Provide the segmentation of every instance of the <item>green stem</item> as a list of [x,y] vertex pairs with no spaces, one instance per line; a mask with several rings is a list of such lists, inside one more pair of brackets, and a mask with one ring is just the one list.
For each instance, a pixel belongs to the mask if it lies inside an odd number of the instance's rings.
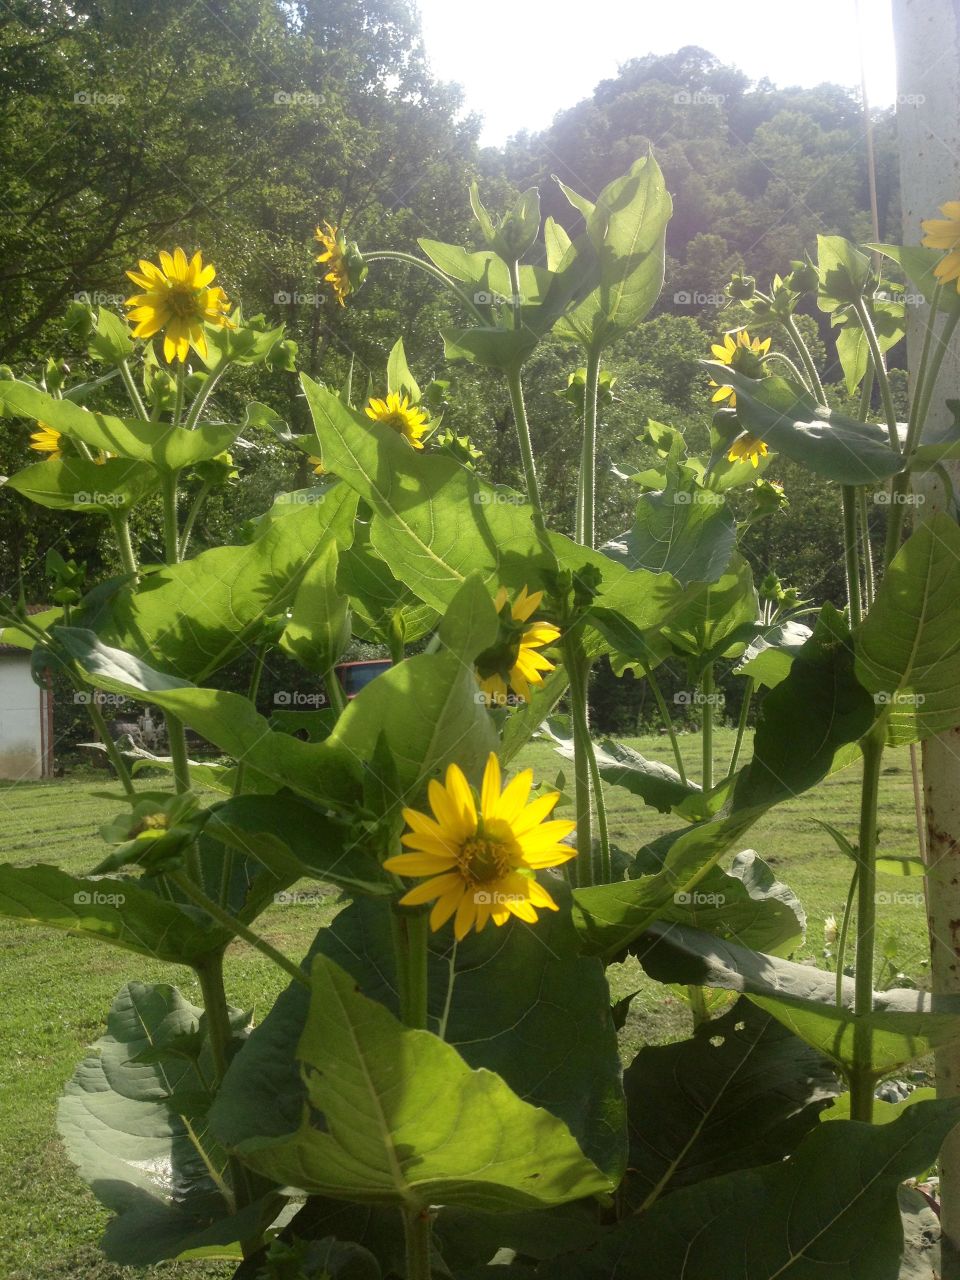
[[92,694],[91,699],[87,704],[88,713],[104,745],[107,755],[116,771],[125,793],[130,797],[134,797],[136,792],[125,761],[110,734],[104,717],[95,700],[96,694]]
[[539,485],[534,458],[529,424],[524,399],[520,368],[516,367],[507,372],[507,379],[517,432],[525,478],[528,499],[533,509],[533,522],[540,540],[553,560],[553,553],[550,547],[544,519]]
[[406,1280],[431,1280],[432,1273],[431,1258],[431,1241],[432,1225],[428,1209],[411,1208],[402,1210],[404,1223],[406,1270]]
[[[265,657],[268,646],[268,642],[261,642],[255,651],[254,664],[249,683],[247,696],[250,703],[255,707],[265,663]],[[246,760],[242,758],[238,760],[232,793],[235,798],[241,793],[246,769]]]
[[218,1087],[229,1066],[232,1035],[225,993],[223,965],[225,951],[217,950],[196,965],[195,970],[200,984],[215,1075],[215,1083]]
[[185,394],[186,366],[182,359],[177,366],[175,400],[172,422],[175,428],[180,426],[182,416]]
[[856,490],[853,486],[845,485],[841,487],[846,582],[851,628],[858,626],[862,617],[862,603],[857,531],[857,511]]
[[678,738],[668,709],[658,682],[651,669],[644,665],[643,670],[653,692],[661,718],[670,739],[678,774],[683,783],[687,783],[687,777]]
[[185,559],[195,523],[204,502],[212,487],[211,482],[204,482],[201,486],[193,500],[187,514],[180,536],[178,555],[180,561]]
[[399,1000],[401,1021],[410,1029],[427,1030],[428,1008],[428,916],[424,911],[407,909],[395,904],[390,915],[397,966]]
[[709,1019],[705,996],[703,988],[690,984],[687,988],[687,994],[693,1017],[693,1030],[695,1031]]
[[896,412],[884,361],[870,313],[862,297],[858,297],[854,304],[855,309],[870,350],[872,365],[880,390],[891,448],[898,457],[901,452]]
[[188,899],[201,908],[234,936],[245,941],[285,971],[289,976],[309,989],[310,981],[301,968],[211,899],[183,872],[171,872],[170,877]]
[[713,788],[713,740],[715,688],[713,663],[708,663],[704,669],[701,680],[701,691],[703,699],[702,724],[702,787],[704,795],[709,795]]
[[787,365],[798,382],[805,387],[808,392],[815,395],[813,386],[811,386],[807,377],[788,356],[781,352],[777,351],[771,351],[761,359],[764,364],[772,360],[778,360]]
[[[190,408],[184,425],[184,429],[191,430],[196,428],[201,411],[218,383],[224,375],[229,367],[229,361],[225,360],[213,373],[208,375],[198,391]],[[174,420],[179,422],[179,416]]]
[[175,790],[180,794],[190,790],[190,769],[183,722],[169,711],[164,714],[174,778]]
[[138,417],[144,420],[149,420],[149,416],[133,377],[125,360],[118,366],[120,374],[135,412]]
[[876,869],[877,813],[884,742],[881,729],[871,731],[862,742],[863,772],[858,850],[857,925],[854,1011],[857,1019],[854,1029],[853,1061],[850,1075],[851,1089],[850,1119],[872,1122],[875,1073],[872,1066],[872,1032],[865,1019],[873,1010],[876,913]]
[[138,567],[130,536],[129,519],[128,515],[111,514],[111,522],[119,554],[125,573],[135,576],[138,572]]
[[180,562],[179,520],[178,513],[178,477],[175,473],[161,476],[161,489],[163,524],[164,552],[167,563],[172,565]]
[[568,673],[574,746],[574,769],[577,857],[569,866],[571,883],[575,886],[594,884],[591,785],[591,772],[588,760],[592,747],[588,731],[584,735],[583,695],[580,683],[579,652],[574,638],[568,633],[563,642],[564,662]]
[[593,549],[595,543],[595,520],[596,454],[600,352],[592,349],[588,352],[584,396],[584,407],[581,467],[578,482],[578,521],[576,541]]
[[865,486],[859,486],[856,490],[859,526],[863,550],[864,582],[864,611],[869,611],[875,596],[875,578],[873,554],[870,537],[869,526],[869,513]]
[[838,1008],[842,1006],[842,998],[845,956],[850,923],[852,917],[853,907],[856,896],[859,874],[859,866],[853,869],[837,944],[836,979],[836,1004]]
[[575,741],[575,752],[581,752],[586,762],[589,782],[588,795],[596,813],[598,841],[596,866],[592,865],[593,853],[591,848],[591,882],[604,884],[612,882],[612,860],[603,786],[589,725],[589,713],[588,692],[591,663],[579,650],[576,656],[577,670],[575,674],[571,672],[571,705],[573,710]]
[[380,250],[364,255],[366,263],[378,261],[396,261],[417,267],[441,283],[459,298],[481,324],[487,326],[488,319],[465,291],[460,288],[456,283],[438,268],[428,261],[404,252],[389,250]]
[[820,404],[826,406],[827,400],[823,385],[809,349],[793,317],[789,316],[783,320],[784,326],[794,346],[806,372],[815,396]]
[[747,677],[739,715],[736,740],[726,776],[731,777],[736,770],[738,764],[746,729],[750,707],[756,683],[752,677]]

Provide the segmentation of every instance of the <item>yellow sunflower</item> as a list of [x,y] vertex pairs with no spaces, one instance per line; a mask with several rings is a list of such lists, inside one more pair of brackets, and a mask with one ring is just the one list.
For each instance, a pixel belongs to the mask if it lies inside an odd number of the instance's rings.
[[37,430],[31,434],[29,448],[38,452],[49,454],[51,459],[57,459],[62,457],[61,442],[62,434],[42,421],[37,420]]
[[[758,358],[767,352],[771,344],[771,338],[763,340],[756,338],[751,339],[747,330],[739,330],[736,335],[729,333],[724,335],[723,344],[713,344],[710,349],[715,358],[726,365],[733,365],[741,351],[748,351]],[[729,400],[729,407],[736,407],[736,398],[733,388],[727,385],[721,385],[711,379],[708,385],[717,389],[711,398],[711,404]]]
[[346,245],[342,232],[328,222],[324,222],[325,231],[318,226],[315,231],[315,238],[323,247],[324,251],[317,256],[316,262],[329,265],[324,280],[331,284],[334,293],[340,305],[345,307],[345,298],[351,293],[353,288],[347,264]]
[[212,264],[204,265],[199,251],[189,260],[179,246],[172,255],[163,249],[159,253],[159,265],[140,259],[139,272],[127,271],[127,276],[145,291],[129,297],[124,305],[131,309],[128,319],[134,324],[134,337],[148,339],[162,330],[164,358],[184,362],[191,347],[203,358],[208,352],[202,324],[233,327],[227,315],[229,303],[222,287],[211,287],[216,271]]
[[769,450],[765,441],[748,433],[740,436],[733,442],[727,455],[728,461],[733,462],[741,460],[749,460],[755,469],[759,467],[759,458],[767,456]]
[[957,280],[957,289],[960,293],[960,201],[945,203],[940,209],[946,220],[931,219],[922,222],[921,227],[924,233],[922,245],[947,252],[934,268],[934,273],[943,284]]
[[[553,664],[537,650],[556,642],[560,635],[559,629],[551,623],[536,621],[529,625],[515,628],[515,633],[503,643],[481,655],[477,661],[476,677],[486,703],[501,706],[507,703],[509,689],[522,701],[530,699],[530,685],[542,685],[545,674],[555,669]],[[525,585],[509,611],[514,624],[525,624],[538,609],[543,597],[542,591],[529,594]],[[496,610],[501,613],[508,600],[507,589],[501,586],[495,599]]]
[[407,396],[396,393],[389,393],[385,399],[371,399],[365,409],[366,415],[373,420],[384,424],[399,432],[414,449],[423,449],[422,437],[428,429],[428,419],[425,413],[409,401]]
[[524,770],[503,788],[497,755],[489,754],[478,802],[459,766],[450,764],[443,785],[431,779],[428,794],[433,816],[408,808],[402,814],[410,830],[401,839],[408,852],[387,859],[383,866],[394,874],[430,878],[407,892],[399,901],[409,907],[434,901],[430,916],[431,930],[438,931],[453,915],[456,940],[462,940],[473,927],[480,933],[491,919],[499,927],[513,916],[531,924],[537,922],[537,909],[558,909],[550,894],[537,882],[536,871],[559,865],[576,856],[576,849],[560,842],[576,827],[572,820],[546,820],[560,798],[557,792],[545,794],[528,803],[533,781],[532,770]]

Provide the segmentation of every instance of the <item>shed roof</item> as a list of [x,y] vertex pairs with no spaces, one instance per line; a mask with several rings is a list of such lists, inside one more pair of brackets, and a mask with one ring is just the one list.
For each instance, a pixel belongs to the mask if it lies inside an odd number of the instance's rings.
[[[30,651],[18,646],[0,642],[0,656],[9,655],[20,655],[28,658]],[[44,612],[50,609],[52,606],[45,604],[35,604],[26,606],[26,612],[28,616]],[[0,628],[0,634],[2,634],[2,628]]]

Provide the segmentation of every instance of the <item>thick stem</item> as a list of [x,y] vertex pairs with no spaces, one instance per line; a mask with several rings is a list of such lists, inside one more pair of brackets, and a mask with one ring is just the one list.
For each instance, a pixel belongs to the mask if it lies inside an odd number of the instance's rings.
[[841,489],[846,583],[851,627],[856,627],[862,619],[862,603],[857,531],[857,510],[856,491],[853,486],[844,485]]
[[[193,430],[197,425],[202,409],[218,383],[229,367],[229,361],[224,361],[215,372],[209,375],[201,386],[188,412],[187,418],[183,425],[186,430]],[[175,421],[179,424],[179,416],[175,416]]]
[[857,501],[860,534],[863,550],[864,581],[863,585],[864,610],[868,611],[872,604],[875,596],[875,579],[873,553],[870,539],[869,524],[869,512],[865,485],[855,489]]
[[882,402],[887,425],[891,448],[898,456],[901,452],[896,412],[885,364],[876,333],[869,311],[862,297],[858,297],[854,305],[862,329],[867,340],[874,372],[880,389]]
[[564,662],[568,673],[574,749],[574,767],[577,859],[571,866],[571,878],[577,885],[593,885],[596,881],[593,842],[592,772],[590,765],[592,750],[582,677],[582,655],[574,637],[569,632],[563,642]]
[[424,911],[404,908],[395,904],[390,915],[396,960],[401,1021],[410,1029],[427,1030],[428,1006],[428,916]]
[[827,400],[823,385],[809,349],[793,317],[789,316],[783,322],[786,330],[802,363],[805,370],[814,394],[820,404],[826,406]]
[[837,942],[836,977],[836,1007],[842,1007],[842,995],[846,947],[856,894],[859,875],[859,867],[854,867],[849,887],[843,916]]
[[588,352],[584,398],[583,432],[581,466],[578,484],[578,514],[577,541],[591,548],[595,546],[595,522],[596,454],[600,352],[592,349]]
[[678,773],[682,782],[686,784],[687,778],[684,763],[677,735],[668,709],[658,682],[651,669],[644,665],[643,670],[653,692],[661,718],[669,736]]
[[219,1086],[229,1065],[232,1034],[225,992],[223,967],[224,951],[218,950],[196,965],[195,970],[200,984],[211,1052],[214,1064],[215,1084]]
[[144,420],[148,420],[149,416],[141,396],[125,359],[118,367],[120,374],[135,412],[137,416]]
[[851,1119],[872,1122],[875,1074],[872,1068],[872,1031],[864,1019],[873,1011],[876,914],[876,854],[879,787],[884,747],[883,729],[871,731],[862,742],[863,772],[858,851],[857,921],[855,988],[854,1010],[857,1020],[854,1030],[853,1061],[851,1072]]
[[544,521],[541,496],[534,458],[529,424],[524,399],[520,368],[514,368],[506,374],[517,432],[525,478],[528,499],[533,509],[533,521],[541,542],[549,550],[549,542]]
[[177,366],[175,400],[173,415],[173,424],[175,428],[180,426],[182,417],[185,394],[186,368],[185,362],[181,360]]
[[583,756],[587,766],[589,800],[596,812],[598,841],[597,851],[590,850],[591,883],[610,883],[612,879],[612,863],[603,786],[589,725],[588,689],[591,663],[577,646],[570,645],[577,650],[572,659],[576,665],[576,670],[570,672],[571,705],[573,713],[575,754]]
[[135,576],[138,572],[138,567],[130,536],[129,519],[127,515],[113,514],[111,518],[111,523],[124,572]]
[[713,768],[714,758],[713,739],[715,690],[714,679],[714,668],[712,663],[708,663],[704,669],[701,680],[702,708],[702,787],[705,797],[713,790]]
[[92,694],[87,706],[88,713],[104,745],[108,757],[117,773],[122,786],[126,794],[132,798],[137,794],[125,761],[110,734],[104,717],[99,707],[95,701],[96,694]]
[[201,486],[193,500],[187,514],[180,537],[178,556],[180,561],[185,559],[195,523],[203,504],[211,490],[212,486],[209,482],[204,482]]
[[289,976],[309,989],[310,981],[301,968],[211,899],[184,872],[170,872],[170,878],[193,903],[201,908],[233,935],[245,941],[285,971]]
[[747,677],[738,720],[737,735],[731,759],[727,771],[727,777],[731,777],[736,770],[738,764],[747,725],[749,711],[753,696],[756,681],[751,677]]
[[407,1280],[431,1280],[431,1243],[432,1223],[427,1209],[410,1208],[403,1211],[405,1239],[406,1274]]
[[[262,642],[255,651],[254,664],[249,683],[247,697],[255,708],[265,663],[265,657],[268,646],[267,642]],[[246,769],[245,759],[240,759],[237,764],[232,793],[236,797],[241,793]]]

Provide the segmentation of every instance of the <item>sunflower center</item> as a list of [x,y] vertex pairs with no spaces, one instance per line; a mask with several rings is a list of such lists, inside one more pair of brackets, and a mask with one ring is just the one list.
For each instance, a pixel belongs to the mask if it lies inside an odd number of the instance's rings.
[[478,833],[463,844],[460,849],[459,862],[462,873],[472,883],[484,883],[496,880],[507,874],[512,868],[509,848],[505,842],[482,835]]
[[197,292],[194,288],[178,281],[171,286],[166,301],[169,308],[177,318],[183,320],[195,317],[198,311]]

